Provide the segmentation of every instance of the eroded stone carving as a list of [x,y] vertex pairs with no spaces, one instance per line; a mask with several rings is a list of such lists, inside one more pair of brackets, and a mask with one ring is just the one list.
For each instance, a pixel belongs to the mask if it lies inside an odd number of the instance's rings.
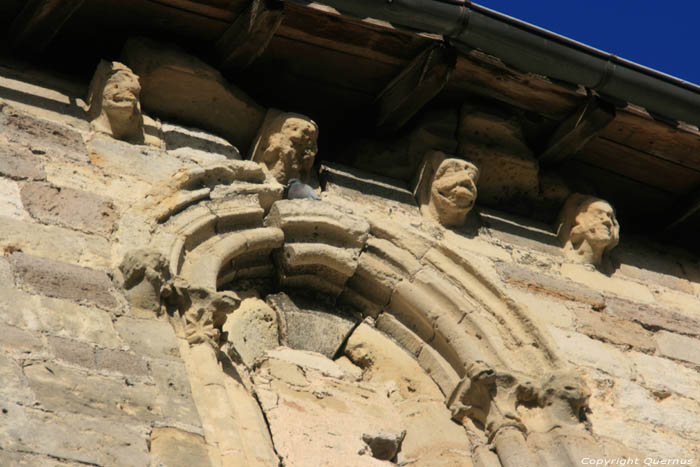
[[102,60],[99,64],[91,82],[88,95],[89,111],[92,127],[96,131],[108,134],[117,139],[128,141],[134,143],[143,143],[145,139],[144,135],[143,118],[141,111],[140,98],[141,87],[139,81],[139,77],[135,74],[124,64],[117,62],[109,62]]
[[126,291],[127,298],[132,306],[153,311],[160,311],[162,299],[171,296],[169,263],[165,257],[159,252],[146,249],[128,251],[119,267],[124,277],[124,287]]
[[619,227],[613,207],[606,201],[592,196],[574,193],[566,201],[560,213],[558,225],[558,236],[568,256],[575,260],[595,265],[600,265],[604,254],[612,250],[619,243]]
[[251,149],[251,159],[266,165],[278,182],[286,185],[290,179],[297,178],[305,182],[309,180],[310,170],[313,165],[317,149],[318,128],[317,124],[307,117],[299,114],[282,112],[277,110],[270,109]]
[[473,164],[464,160],[455,158],[449,158],[442,152],[433,151],[426,154],[420,170],[414,192],[423,216],[430,218],[445,226],[459,226],[464,224],[467,215],[474,205],[477,195],[476,183],[479,177],[479,169]]

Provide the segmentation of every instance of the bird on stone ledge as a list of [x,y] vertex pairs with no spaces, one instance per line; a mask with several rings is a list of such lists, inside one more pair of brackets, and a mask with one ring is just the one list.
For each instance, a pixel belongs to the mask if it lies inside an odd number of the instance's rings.
[[308,185],[295,178],[293,178],[288,181],[287,188],[287,199],[310,199],[319,200],[321,199],[311,186]]

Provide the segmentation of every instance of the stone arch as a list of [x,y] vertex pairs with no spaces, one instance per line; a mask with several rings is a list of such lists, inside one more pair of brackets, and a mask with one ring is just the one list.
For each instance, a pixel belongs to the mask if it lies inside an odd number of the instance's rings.
[[[179,172],[166,185],[156,188],[141,206],[134,206],[133,213],[147,225],[146,233],[135,238],[131,247],[141,247],[148,238],[148,249],[163,257],[163,271],[140,279],[156,290],[148,293],[166,302],[177,303],[184,320],[173,322],[178,332],[189,340],[182,353],[198,361],[198,367],[190,367],[192,378],[203,380],[211,378],[217,363],[216,329],[241,300],[223,287],[238,279],[272,277],[281,289],[309,289],[353,308],[376,321],[377,327],[404,346],[438,385],[455,419],[480,428],[497,453],[484,449],[482,456],[507,467],[521,459],[539,465],[526,440],[530,423],[518,415],[518,406],[541,407],[536,417],[548,419],[545,430],[566,427],[574,432],[573,438],[589,441],[578,423],[587,398],[585,384],[573,377],[544,330],[501,289],[492,266],[457,248],[448,238],[430,235],[411,224],[368,215],[360,208],[329,197],[320,202],[309,200],[281,200],[282,187],[255,163],[232,160],[224,164]],[[217,418],[224,412],[263,420],[258,407],[242,383],[217,397],[221,405],[212,409],[203,421],[207,438],[219,448],[214,457],[233,466],[245,458],[245,465],[265,465],[274,453],[264,429],[245,433]],[[122,267],[129,290],[144,293],[131,268]],[[574,454],[565,446],[556,462],[574,464]],[[551,393],[560,394],[561,403],[551,404]],[[569,390],[556,391],[559,379]],[[123,225],[119,229],[128,232],[131,226]],[[211,392],[216,384],[206,384]],[[544,407],[560,407],[555,412]]]

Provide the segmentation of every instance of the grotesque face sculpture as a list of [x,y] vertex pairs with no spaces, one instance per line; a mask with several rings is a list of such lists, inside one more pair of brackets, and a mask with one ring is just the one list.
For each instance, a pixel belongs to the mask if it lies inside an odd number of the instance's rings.
[[253,160],[264,163],[278,182],[285,184],[293,177],[307,182],[317,150],[318,127],[313,121],[304,116],[291,113],[282,113],[269,123],[267,128],[263,128],[260,143],[262,147],[254,149]]
[[466,216],[475,203],[477,195],[476,183],[479,176],[479,171],[476,166],[464,160],[453,158],[445,158],[444,154],[437,152],[427,154],[424,161],[416,191],[416,195],[423,214],[437,221],[445,226],[456,226],[464,224]]
[[90,87],[90,114],[93,119],[92,123],[95,130],[110,134],[115,138],[135,142],[142,142],[144,138],[143,129],[143,120],[141,112],[139,97],[141,90],[138,77],[126,66],[117,62],[108,62],[102,61],[98,67]]
[[558,235],[568,255],[573,258],[586,263],[597,265],[601,264],[604,253],[609,252],[619,243],[619,226],[612,206],[607,202],[601,199],[576,193],[570,196],[564,205],[560,214]]

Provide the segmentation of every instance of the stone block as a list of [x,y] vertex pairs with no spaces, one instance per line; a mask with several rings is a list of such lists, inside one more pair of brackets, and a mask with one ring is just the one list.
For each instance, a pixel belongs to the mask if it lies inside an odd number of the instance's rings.
[[403,181],[369,173],[350,167],[333,163],[324,163],[319,170],[319,178],[325,192],[347,198],[358,204],[367,205],[376,205],[377,209],[393,207],[391,206],[420,216],[415,199],[407,184]]
[[663,305],[637,303],[611,297],[607,297],[606,302],[605,313],[632,321],[638,322],[644,326],[649,328],[664,329],[677,333],[697,335],[700,336],[700,319],[690,316],[688,316],[677,310]]
[[678,394],[684,397],[696,400],[700,400],[700,374],[697,372],[665,358],[648,355],[636,352],[628,352],[628,358],[633,364],[638,376],[637,380],[660,397],[670,394]]
[[186,163],[160,150],[154,148],[134,145],[102,135],[96,135],[89,141],[90,160],[91,165],[100,169],[104,172],[121,176],[125,175],[154,184],[160,182],[166,181],[180,170],[186,167],[194,167],[193,163]]
[[217,158],[213,160],[220,160],[221,156],[225,160],[240,160],[241,156],[238,149],[225,139],[197,128],[181,126],[171,123],[163,123],[161,128],[163,139],[166,149],[172,153],[185,155],[202,163]]
[[95,356],[95,350],[93,346],[81,342],[63,338],[50,336],[48,342],[54,355],[57,359],[69,364],[77,365],[89,369],[96,369]]
[[373,216],[368,219],[370,223],[370,233],[377,238],[387,240],[392,243],[397,247],[406,251],[418,259],[422,258],[428,250],[434,246],[436,242],[436,238],[430,236],[411,226],[398,221],[388,219],[385,217]]
[[[518,290],[512,289],[506,292],[518,304],[525,307],[528,313],[544,324],[556,326],[563,329],[574,329],[574,318],[575,314],[561,302],[554,298],[547,297],[540,294],[525,292]],[[576,308],[577,313],[580,308]]]
[[385,388],[342,379],[345,375],[335,362],[315,353],[282,348],[271,352],[269,358],[263,362],[253,377],[256,392],[274,442],[276,452],[284,465],[324,465],[339,464],[360,467],[378,467],[387,463],[373,458],[362,438],[364,434],[375,435],[379,433],[401,433],[401,421],[387,399]]
[[22,202],[20,191],[18,184],[16,181],[3,178],[0,178],[0,215],[6,216],[12,218],[22,220],[30,220],[30,217],[25,208]]
[[700,441],[700,426],[697,422],[700,417],[700,405],[695,401],[688,401],[674,395],[660,400],[640,385],[630,381],[618,380],[614,387],[613,394],[615,402],[614,408],[623,414],[625,421],[651,425],[664,429],[686,438]]
[[[328,271],[330,275],[337,276],[341,284],[355,272],[359,251],[355,249],[341,248],[319,243],[286,243],[275,257],[277,261],[287,272],[302,273],[320,273],[324,270]],[[325,279],[331,279],[327,275]]]
[[348,280],[347,285],[357,293],[367,299],[382,306],[388,304],[396,284],[406,277],[401,271],[372,254],[368,252],[363,252],[360,256],[355,274]]
[[605,293],[630,299],[638,302],[651,303],[655,301],[653,295],[647,287],[638,283],[614,277],[610,277],[603,274],[588,265],[566,263],[561,266],[561,274],[575,282],[585,285],[595,290],[601,291]]
[[88,416],[103,417],[110,417],[124,420],[128,419],[142,423],[156,420],[162,417],[156,404],[156,390],[153,385],[139,382],[131,378],[103,376],[96,375],[83,369],[74,369],[55,362],[45,362],[35,361],[24,367],[25,376],[41,407],[51,411],[78,413]]
[[488,113],[466,103],[461,109],[458,131],[459,148],[456,153],[479,166],[481,173],[479,183],[479,199],[488,204],[499,206],[524,196],[534,198],[539,194],[539,168],[537,160],[525,143],[523,131],[518,121],[513,118],[508,119],[494,113]]
[[[469,467],[471,464],[469,453],[472,445],[463,427],[451,420],[450,414],[443,401],[428,401],[421,403],[410,401],[403,404],[399,407],[407,434],[397,457],[398,465],[414,465],[414,460],[417,465],[429,466],[454,465]],[[455,463],[440,463],[441,456],[451,458]],[[458,455],[451,457],[450,452]]]
[[395,317],[388,313],[381,313],[376,320],[376,328],[388,335],[401,345],[411,354],[416,358],[425,344],[419,337],[398,321]]
[[267,351],[280,346],[279,326],[277,314],[269,305],[259,298],[248,298],[243,300],[234,313],[228,315],[222,329],[226,334],[226,340],[233,348],[235,352],[245,365],[252,368],[256,360],[264,355]]
[[550,334],[563,353],[564,357],[573,363],[600,370],[616,377],[628,379],[632,377],[632,366],[627,356],[615,347],[592,339],[582,334],[570,331],[564,331],[550,325],[548,328]]
[[52,297],[75,300],[94,304],[104,308],[114,310],[119,304],[110,291],[113,285],[109,277],[103,272],[32,255],[21,253],[13,253],[11,260],[16,277],[21,285],[32,292]]
[[0,135],[9,141],[27,147],[33,154],[47,154],[54,158],[66,158],[81,162],[88,162],[87,151],[81,134],[67,126],[32,116],[6,105],[0,110]]
[[454,249],[464,250],[477,255],[484,256],[503,262],[512,262],[513,259],[510,252],[505,248],[489,242],[479,237],[470,238],[452,230],[445,231],[443,242],[446,244],[452,245]]
[[429,346],[423,346],[420,351],[417,358],[420,365],[432,378],[437,384],[446,398],[449,398],[460,381],[460,377],[454,369],[436,350]]
[[18,328],[14,326],[9,326],[4,324],[0,324],[0,346],[9,353],[20,354],[31,354],[35,355],[40,354],[44,351],[44,346],[41,334]]
[[6,216],[0,214],[0,249],[6,252],[21,251],[25,253],[101,269],[106,269],[110,267],[111,257],[111,248],[109,243],[104,237],[88,235],[56,226],[46,226],[31,222],[26,222]]
[[437,385],[420,366],[414,358],[398,345],[380,332],[363,322],[355,330],[348,339],[345,348],[345,353],[351,361],[364,370],[363,380],[381,384],[392,383],[396,385],[398,393],[404,398],[408,399],[419,396],[444,401],[444,397]]
[[603,295],[591,288],[577,284],[577,283],[541,273],[515,265],[506,263],[496,264],[496,268],[505,282],[528,289],[529,291],[542,293],[563,299],[577,301],[589,304],[596,308],[601,308],[606,304]]
[[369,228],[368,222],[357,216],[343,212],[330,204],[306,199],[308,200],[281,200],[274,204],[265,220],[265,225],[269,227],[277,227],[283,229],[286,242],[319,242],[351,248],[362,248],[368,236]]
[[177,361],[169,360],[151,359],[148,363],[156,390],[156,408],[163,415],[160,423],[172,426],[179,426],[200,433],[202,429],[199,414],[195,405],[186,369],[184,363]]
[[692,287],[686,277],[684,268],[673,254],[669,254],[662,245],[646,244],[648,242],[631,240],[627,242],[623,242],[610,252],[610,257],[612,261],[620,264],[613,276],[625,276],[645,283],[659,285],[687,293],[692,293]]
[[97,369],[104,372],[116,373],[120,375],[139,376],[146,376],[150,373],[146,361],[139,356],[125,351],[109,349],[101,349],[97,348],[95,352],[95,360]]
[[281,343],[293,349],[306,350],[317,352],[329,358],[334,358],[350,333],[355,328],[355,321],[348,317],[330,313],[324,306],[306,307],[303,302],[298,306],[284,294],[269,295],[267,299],[271,306],[277,310],[281,323]]
[[[21,363],[1,352],[0,354],[0,379],[3,383],[0,386],[0,407],[4,401],[8,401],[25,405],[31,405],[34,401],[34,397],[23,375]],[[0,447],[4,443],[0,437]]]
[[694,295],[668,290],[658,289],[654,291],[657,301],[677,308],[683,314],[695,318],[700,319],[700,299]]
[[661,355],[672,359],[684,361],[698,365],[700,365],[700,338],[693,338],[677,334],[670,333],[666,331],[658,331],[654,336],[659,353]]
[[180,359],[177,340],[172,327],[167,321],[163,321],[152,319],[134,319],[127,317],[121,317],[114,323],[114,328],[123,341],[128,344],[131,350],[138,355],[163,359]]
[[577,325],[576,327],[577,331],[593,338],[614,344],[623,345],[642,351],[653,351],[655,348],[652,338],[652,334],[641,327],[639,324],[600,312],[593,312],[586,310],[577,310],[576,315]]
[[0,175],[17,180],[46,180],[46,174],[42,160],[28,149],[18,144],[7,142],[0,145]]
[[[52,462],[46,465],[107,465],[142,466],[149,465],[148,448],[147,444],[150,427],[145,424],[132,424],[127,421],[104,418],[102,414],[94,417],[83,414],[74,414],[65,412],[55,413],[43,411],[8,403],[1,404],[8,412],[2,415],[3,423],[0,423],[0,437],[3,447],[0,451],[0,460],[6,452],[19,452],[33,454],[32,460],[46,456],[50,457]],[[29,463],[33,466],[41,464]]]
[[23,204],[31,216],[43,223],[55,224],[87,232],[108,235],[114,230],[118,214],[113,202],[97,194],[66,188],[59,188],[38,182],[29,182],[22,187],[21,194]]
[[151,466],[174,467],[186,467],[197,466],[206,467],[210,465],[207,446],[203,436],[195,434],[169,427],[164,427],[160,428],[154,428],[151,432],[150,443]]
[[[139,76],[142,89],[140,96],[143,109],[164,118],[169,118],[212,131],[224,137],[243,152],[247,150],[264,118],[264,110],[242,91],[226,81],[220,72],[197,58],[175,47],[157,43],[143,38],[134,38],[127,41],[123,50],[123,61]],[[172,96],[181,96],[174,100]]]
[[530,218],[482,207],[479,212],[482,223],[486,228],[489,236],[506,243],[545,254],[555,259],[559,259],[564,256],[559,239],[548,224],[536,221]]

